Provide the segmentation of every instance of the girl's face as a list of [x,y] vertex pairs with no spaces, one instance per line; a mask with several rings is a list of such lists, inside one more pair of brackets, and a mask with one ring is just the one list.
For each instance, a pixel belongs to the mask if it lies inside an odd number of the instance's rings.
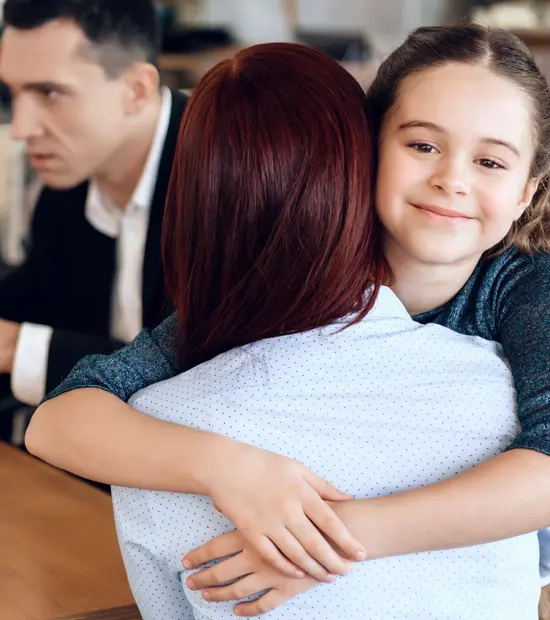
[[528,178],[533,154],[532,128],[529,99],[514,83],[480,66],[457,63],[448,63],[410,76],[402,82],[399,99],[387,116],[381,133],[376,201],[377,212],[386,230],[385,247],[389,263],[406,261],[435,265],[476,264],[483,252],[500,242],[530,203],[537,185],[536,180]]

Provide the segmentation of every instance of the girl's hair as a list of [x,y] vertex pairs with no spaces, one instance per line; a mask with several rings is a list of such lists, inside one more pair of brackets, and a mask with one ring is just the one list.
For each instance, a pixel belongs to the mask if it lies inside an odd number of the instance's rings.
[[375,130],[380,132],[387,115],[399,98],[404,80],[408,77],[424,70],[450,62],[481,64],[495,73],[512,81],[528,96],[531,104],[531,113],[533,128],[534,155],[529,176],[540,179],[539,187],[531,204],[520,219],[515,223],[506,237],[493,251],[501,251],[513,245],[526,254],[550,249],[550,93],[547,82],[536,65],[526,46],[514,35],[507,31],[472,23],[448,27],[426,27],[417,29],[384,61],[367,93]]
[[296,44],[274,43],[253,46],[218,64],[204,76],[190,98],[181,125],[169,188],[163,234],[163,257],[168,290],[180,316],[181,352],[197,364],[233,347],[266,338],[313,329],[355,312],[357,321],[369,311],[385,273],[373,201],[373,143],[364,92],[348,72],[322,53]]

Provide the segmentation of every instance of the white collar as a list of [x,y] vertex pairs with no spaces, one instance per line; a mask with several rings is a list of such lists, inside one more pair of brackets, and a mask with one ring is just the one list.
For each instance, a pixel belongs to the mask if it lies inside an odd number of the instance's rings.
[[[413,323],[414,321],[403,304],[393,291],[387,286],[381,286],[375,301],[371,309],[363,320],[364,323],[373,320],[377,320],[398,319]],[[334,325],[347,324],[357,316],[356,314],[349,314],[334,321]]]
[[148,214],[155,190],[160,162],[169,125],[172,102],[172,94],[168,88],[163,86],[161,108],[156,129],[146,162],[135,190],[125,210],[118,208],[102,193],[94,182],[90,182],[85,209],[86,218],[91,225],[105,235],[115,238],[119,235],[121,223],[125,214],[136,208],[142,209]]
[[367,319],[380,318],[396,318],[403,319],[410,322],[414,322],[414,321],[403,304],[394,292],[387,286],[381,286],[375,302],[371,310],[367,315]]
[[172,100],[172,96],[169,88],[163,87],[161,108],[156,130],[148,157],[140,179],[131,200],[130,204],[134,204],[140,207],[149,209],[155,189],[158,174],[158,170],[169,125]]

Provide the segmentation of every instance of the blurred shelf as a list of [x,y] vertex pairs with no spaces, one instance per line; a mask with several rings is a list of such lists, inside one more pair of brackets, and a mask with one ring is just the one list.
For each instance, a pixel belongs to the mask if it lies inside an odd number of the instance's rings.
[[529,47],[545,47],[550,46],[550,29],[544,29],[514,29],[511,31]]
[[220,61],[231,57],[243,48],[239,46],[224,46],[226,47],[213,48],[210,50],[192,53],[179,53],[161,54],[159,61],[159,67],[161,71],[180,72],[189,72],[202,75]]

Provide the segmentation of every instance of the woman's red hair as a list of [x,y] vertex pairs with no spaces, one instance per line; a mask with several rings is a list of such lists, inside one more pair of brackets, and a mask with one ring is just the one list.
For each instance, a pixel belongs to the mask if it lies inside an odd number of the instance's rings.
[[169,189],[163,232],[163,254],[167,288],[179,314],[182,353],[196,364],[231,348],[262,339],[321,327],[354,312],[360,320],[372,305],[384,274],[373,202],[373,139],[367,116],[365,93],[349,73],[322,53],[297,44],[275,43],[253,46],[218,64],[204,76],[192,95],[182,121]]

